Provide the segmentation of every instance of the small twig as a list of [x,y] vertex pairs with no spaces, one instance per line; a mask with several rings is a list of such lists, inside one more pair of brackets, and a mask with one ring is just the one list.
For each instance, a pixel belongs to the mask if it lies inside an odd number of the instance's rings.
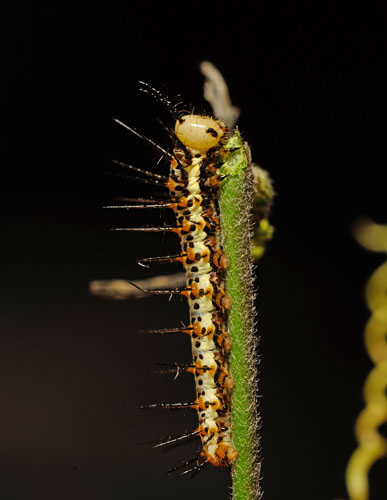
[[240,109],[232,105],[227,85],[221,73],[213,64],[208,61],[203,61],[200,65],[200,69],[206,80],[204,86],[204,97],[210,104],[213,109],[215,117],[221,120],[225,123],[229,130],[233,130],[240,115]]

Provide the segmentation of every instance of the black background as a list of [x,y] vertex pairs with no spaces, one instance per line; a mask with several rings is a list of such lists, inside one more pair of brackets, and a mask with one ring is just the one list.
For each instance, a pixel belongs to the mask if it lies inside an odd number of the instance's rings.
[[[169,499],[228,498],[227,473],[210,467],[193,480],[162,476],[168,468],[193,455],[195,444],[164,453],[138,443],[194,428],[194,414],[139,411],[136,407],[147,402],[190,400],[193,382],[188,378],[143,376],[159,361],[188,361],[189,345],[187,338],[159,338],[131,334],[134,330],[174,326],[187,319],[187,305],[176,298],[170,304],[165,297],[129,302],[108,302],[88,295],[88,281],[97,278],[141,279],[152,274],[135,265],[138,257],[164,254],[177,248],[172,236],[109,233],[111,226],[150,224],[165,220],[165,214],[118,214],[100,209],[116,195],[150,194],[149,186],[105,176],[110,156],[156,171],[166,171],[146,145],[114,124],[111,119],[115,115],[165,146],[165,138],[154,118],[164,115],[157,104],[137,91],[137,79],[145,80],[174,96],[179,93],[200,112],[208,109],[202,98],[202,78],[197,65],[206,58],[218,66],[229,84],[233,102],[243,110],[238,126],[253,148],[254,160],[271,173],[277,194],[272,216],[276,235],[257,271],[259,326],[262,359],[260,379],[263,447],[263,484],[266,500],[282,498],[319,500],[345,498],[344,469],[355,444],[353,424],[362,406],[362,384],[372,366],[362,343],[362,330],[369,314],[363,299],[364,282],[384,257],[362,250],[351,237],[350,226],[355,217],[366,214],[378,222],[386,222],[385,149],[382,145],[385,105],[383,13],[372,2],[357,8],[352,2],[243,2],[238,7],[215,1],[182,3],[94,2],[73,6],[61,1],[29,10],[17,3],[7,14],[7,82],[3,167],[2,284],[0,346],[1,393],[0,496],[5,499],[74,500]],[[386,492],[385,459],[372,468],[372,500],[381,500]]]

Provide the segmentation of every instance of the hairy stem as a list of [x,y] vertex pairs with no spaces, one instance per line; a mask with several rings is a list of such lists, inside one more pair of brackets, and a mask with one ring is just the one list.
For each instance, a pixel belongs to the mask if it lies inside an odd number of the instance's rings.
[[227,273],[226,284],[227,293],[231,296],[232,304],[228,319],[228,326],[232,341],[232,349],[230,359],[230,369],[235,385],[232,395],[231,413],[232,417],[232,429],[234,445],[238,451],[238,457],[233,466],[232,472],[233,484],[233,500],[255,500],[262,496],[259,483],[260,473],[260,463],[258,458],[259,440],[258,430],[259,426],[259,416],[257,410],[257,338],[255,334],[255,317],[253,281],[253,268],[250,254],[251,240],[251,213],[253,193],[253,181],[247,151],[237,129],[235,135],[229,139],[225,149],[238,148],[235,152],[229,153],[229,157],[221,169],[221,173],[227,175],[226,179],[222,182],[220,192],[220,205],[225,252],[231,262]]

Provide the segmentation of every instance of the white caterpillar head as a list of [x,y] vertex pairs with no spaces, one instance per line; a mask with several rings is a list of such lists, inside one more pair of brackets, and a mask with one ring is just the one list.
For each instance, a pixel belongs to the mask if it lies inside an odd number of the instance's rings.
[[211,148],[216,146],[226,131],[225,125],[221,122],[205,116],[190,114],[192,115],[184,115],[181,119],[176,121],[175,130],[176,135],[181,142],[186,146],[195,150],[202,151],[206,151]]

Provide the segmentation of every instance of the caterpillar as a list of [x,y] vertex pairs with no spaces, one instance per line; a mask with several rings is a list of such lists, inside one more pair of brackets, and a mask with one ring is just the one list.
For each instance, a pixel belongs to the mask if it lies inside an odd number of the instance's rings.
[[169,160],[170,168],[169,177],[136,168],[123,162],[113,162],[120,167],[142,175],[144,179],[168,190],[169,196],[163,200],[138,198],[138,204],[126,205],[111,205],[107,207],[120,209],[169,208],[175,215],[176,224],[168,226],[134,227],[114,228],[117,231],[156,232],[172,232],[178,235],[180,242],[180,252],[176,255],[143,258],[138,262],[147,268],[151,263],[167,263],[180,262],[185,268],[185,282],[182,288],[164,289],[144,289],[132,282],[133,286],[148,294],[180,294],[188,299],[190,322],[187,327],[153,330],[152,333],[183,333],[190,336],[192,351],[192,363],[188,365],[175,365],[177,370],[192,373],[195,381],[196,399],[191,402],[147,405],[142,408],[162,408],[167,409],[192,408],[197,411],[198,425],[192,432],[160,442],[159,446],[181,442],[194,437],[199,437],[201,441],[201,451],[196,457],[170,470],[170,472],[194,463],[183,473],[196,472],[208,463],[221,467],[228,467],[236,460],[238,453],[233,443],[231,427],[230,403],[234,382],[229,369],[229,355],[231,348],[231,340],[227,330],[227,312],[232,306],[231,301],[225,290],[225,275],[229,262],[223,250],[219,208],[217,196],[220,183],[224,177],[219,170],[229,157],[239,149],[228,145],[229,134],[227,126],[221,121],[210,117],[186,112],[148,84],[141,82],[143,90],[165,106],[175,120],[174,129],[164,126],[172,142],[172,148],[168,152],[118,119],[114,119],[116,123],[142,138]]

